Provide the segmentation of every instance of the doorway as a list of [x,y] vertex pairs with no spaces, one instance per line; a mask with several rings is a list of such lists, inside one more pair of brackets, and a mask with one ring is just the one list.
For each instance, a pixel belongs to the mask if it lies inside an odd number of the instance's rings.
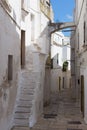
[[25,66],[25,31],[23,30],[21,30],[21,68],[24,68]]
[[8,81],[11,81],[13,77],[13,55],[8,55]]
[[59,77],[59,92],[61,89],[61,77]]
[[84,77],[85,76],[81,75],[81,110],[84,118]]
[[63,76],[63,90],[64,88],[65,80]]

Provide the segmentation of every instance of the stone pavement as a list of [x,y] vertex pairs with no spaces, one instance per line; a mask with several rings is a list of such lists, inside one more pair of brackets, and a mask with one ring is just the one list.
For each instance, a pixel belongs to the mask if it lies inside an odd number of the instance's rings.
[[40,118],[37,123],[33,128],[30,129],[33,130],[87,130],[87,126],[84,121],[82,117],[82,115],[80,111],[80,106],[79,102],[75,102],[71,97],[71,89],[66,89],[59,92],[60,93],[52,94],[51,101],[51,102],[50,106],[46,107],[45,106],[44,113]]

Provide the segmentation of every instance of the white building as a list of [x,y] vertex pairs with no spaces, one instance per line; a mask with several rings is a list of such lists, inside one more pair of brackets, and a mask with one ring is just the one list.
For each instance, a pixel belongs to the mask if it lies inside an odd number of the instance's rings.
[[[69,37],[65,37],[62,32],[55,32],[52,37],[53,41],[51,47],[51,61],[52,63],[51,68],[52,66],[51,73],[51,91],[54,92],[58,92],[58,91],[63,89],[66,88],[70,87],[70,48],[71,50],[70,45],[70,39]],[[63,63],[67,61],[69,64],[67,72],[64,72],[62,71],[63,67]]]
[[71,59],[70,61],[71,56],[70,58],[71,50],[70,41],[70,37],[64,37],[63,45],[63,49],[62,54],[63,55],[62,58],[63,58],[62,61],[65,62],[63,61],[68,61],[68,70],[70,70],[70,65]]
[[[53,17],[52,8],[49,0],[41,1],[43,0],[37,1],[39,0],[14,0],[16,1],[10,0],[1,0],[0,3],[0,27],[1,31],[0,36],[0,64],[1,62],[0,71],[0,114],[1,112],[0,119],[0,129],[5,130],[15,127],[18,125],[21,127],[27,123],[27,127],[32,127],[36,122],[39,116],[42,114],[43,110],[43,105],[44,103],[48,104],[50,99],[50,93],[49,89],[50,85],[50,78],[48,78],[50,73],[50,67],[47,68],[46,60],[49,55],[50,49],[50,37],[48,33],[48,24],[52,17]],[[20,104],[20,98],[24,98],[21,100],[24,100],[28,98],[31,103],[28,105],[31,107],[30,112],[28,108],[30,115],[26,121],[24,118],[24,124],[21,123],[17,124],[18,123],[16,119],[20,119],[19,122],[23,121],[21,120],[16,113],[20,113],[21,109],[24,104],[22,102],[21,107],[16,104]],[[26,91],[30,93],[27,98],[26,92],[23,93],[23,96],[20,92],[23,90],[21,89],[30,89]],[[26,105],[30,102],[26,101]],[[43,83],[45,82],[46,84]]]
[[1,0],[0,3],[0,30],[1,28],[0,35],[0,70],[0,129],[5,130],[9,127],[9,123],[11,119],[12,114],[15,100],[16,94],[18,77],[18,73],[20,69],[20,48],[21,30],[20,32],[21,26],[21,21],[20,23],[21,15],[21,1],[19,0],[15,0],[15,2],[14,2],[10,0],[9,1]]
[[[72,59],[74,59],[74,61],[71,65],[73,66],[72,73],[73,74],[75,75],[72,75],[72,80],[74,81],[75,87],[76,88],[74,92],[76,94],[75,97],[78,101],[80,98],[81,111],[82,111],[85,122],[87,123],[87,92],[86,94],[87,90],[87,1],[81,0],[76,0],[76,5],[74,15],[74,19],[77,26],[75,31],[72,35],[71,39],[72,49],[73,51],[72,52],[73,54]],[[75,62],[75,67],[74,65]]]
[[[55,35],[54,33],[52,37],[53,41],[51,45],[51,59],[53,59],[53,68],[58,68],[60,66],[61,68],[63,63],[62,58],[62,52],[63,42],[64,36],[62,32],[55,32]],[[54,57],[55,57],[55,58],[54,59]]]

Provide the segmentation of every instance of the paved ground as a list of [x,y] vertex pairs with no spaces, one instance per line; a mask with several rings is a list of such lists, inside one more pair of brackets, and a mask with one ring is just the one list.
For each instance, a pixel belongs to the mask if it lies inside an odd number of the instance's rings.
[[42,115],[42,116],[38,121],[36,125],[31,129],[34,130],[87,130],[87,126],[84,121],[81,114],[80,110],[80,106],[79,103],[75,102],[72,98],[71,100],[71,90],[69,89],[65,89],[67,90],[63,90],[58,94],[59,93],[52,95],[52,98],[51,103],[49,107],[45,107],[44,112],[45,115]]

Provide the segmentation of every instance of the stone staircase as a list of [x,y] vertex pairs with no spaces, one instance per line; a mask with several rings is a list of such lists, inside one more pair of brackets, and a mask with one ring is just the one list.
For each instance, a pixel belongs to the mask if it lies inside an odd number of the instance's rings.
[[[38,72],[34,72],[33,69],[33,62],[31,57],[33,56],[31,54],[30,56],[30,62],[26,68],[26,69],[20,71],[19,76],[19,80],[17,93],[15,105],[13,113],[12,122],[11,120],[10,130],[29,130],[29,128],[33,126],[36,123],[38,114],[37,115],[38,111],[38,97],[37,95],[40,84],[37,82],[39,81],[38,77],[39,73]],[[28,68],[29,65],[29,70]]]
[[18,86],[16,101],[14,110],[13,114],[12,125],[12,130],[14,127],[14,130],[15,130],[16,126],[17,128],[24,127],[29,127],[29,117],[31,116],[31,112],[33,104],[34,99],[35,87],[35,82],[33,80],[33,73],[29,71],[23,70],[24,71],[20,72],[19,87]]

